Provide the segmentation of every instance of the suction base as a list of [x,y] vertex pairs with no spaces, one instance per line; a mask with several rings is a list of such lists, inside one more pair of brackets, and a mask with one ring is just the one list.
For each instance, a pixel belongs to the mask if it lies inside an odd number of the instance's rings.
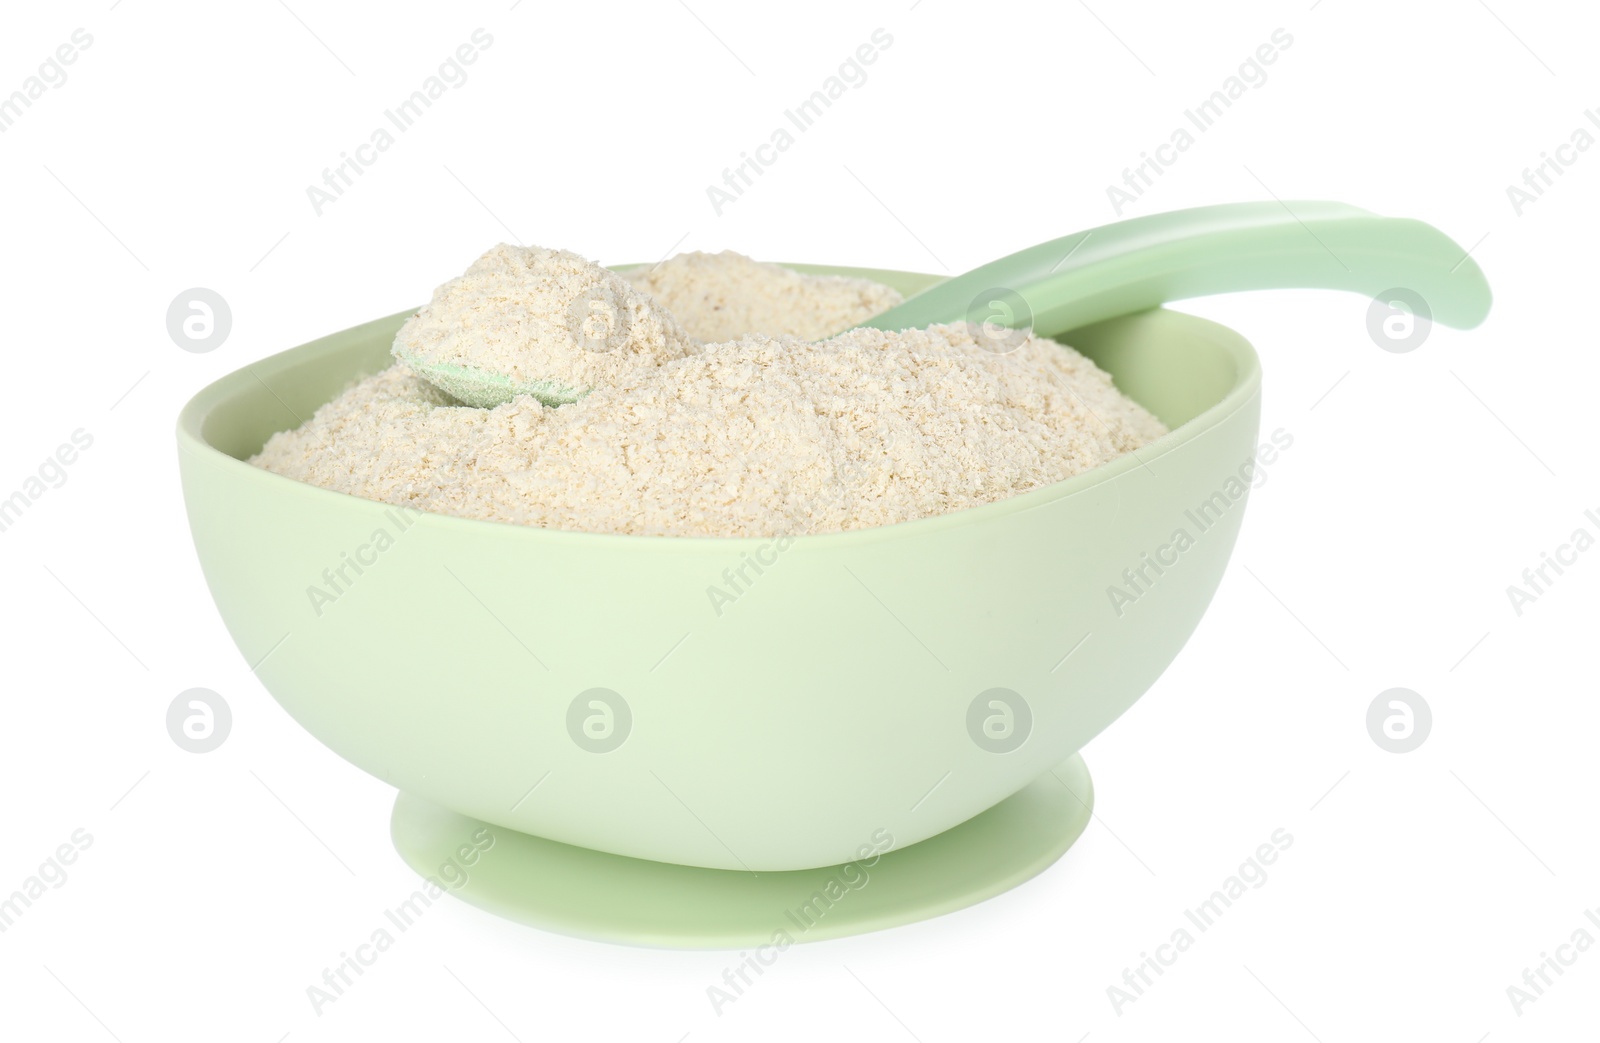
[[1091,819],[1092,781],[1080,756],[1074,755],[996,806],[943,833],[863,862],[807,870],[752,873],[675,865],[598,852],[516,832],[461,815],[402,792],[397,798],[390,825],[395,846],[409,866],[457,897],[506,918],[569,935],[628,944],[683,948],[786,948],[788,944],[858,934],[935,917],[980,902],[1019,885],[1050,866],[1077,840]]

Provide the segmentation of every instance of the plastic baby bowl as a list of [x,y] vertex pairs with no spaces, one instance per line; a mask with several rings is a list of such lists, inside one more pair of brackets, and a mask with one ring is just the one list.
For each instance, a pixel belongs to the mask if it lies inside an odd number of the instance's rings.
[[[745,946],[829,938],[935,916],[1007,890],[1051,864],[1085,829],[1094,797],[1078,750],[1129,707],[1160,675],[1192,633],[1221,579],[1240,523],[1257,446],[1260,367],[1244,338],[1211,322],[1161,309],[1116,313],[1211,284],[1200,269],[1173,277],[1147,256],[1149,279],[1114,278],[1124,289],[1085,311],[1022,296],[1036,332],[1073,344],[1172,430],[1158,441],[1093,471],[998,503],[899,525],[785,539],[643,537],[558,531],[412,512],[296,482],[245,463],[274,432],[294,427],[360,375],[382,369],[405,311],[269,357],[204,388],[183,410],[177,430],[183,486],[199,562],[232,638],[277,702],[337,754],[399,789],[391,829],[402,858],[441,889],[510,918],[577,935],[658,945]],[[1368,226],[1363,248],[1311,220],[1298,232],[1278,223],[1286,251],[1351,275],[1349,289],[1423,285],[1437,317],[1471,324],[1488,308],[1483,276],[1435,233],[1376,252],[1369,241],[1397,225]],[[885,322],[952,320],[991,287],[986,278],[922,312],[914,296]],[[1132,600],[1107,595],[1182,528],[1190,537]],[[934,275],[801,265],[795,267],[880,280],[910,295],[940,284]],[[731,569],[747,580],[731,605],[706,594]],[[328,569],[342,578],[332,599],[309,595]],[[1278,269],[1258,257],[1257,283]]]

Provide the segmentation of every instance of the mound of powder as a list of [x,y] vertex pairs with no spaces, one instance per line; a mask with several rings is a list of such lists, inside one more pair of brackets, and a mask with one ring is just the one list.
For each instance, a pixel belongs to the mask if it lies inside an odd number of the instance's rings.
[[1138,448],[1166,431],[1157,419],[1116,390],[1107,374],[1072,349],[1031,335],[1005,355],[983,350],[963,324],[897,332],[858,329],[824,342],[754,335],[639,371],[572,404],[552,409],[525,395],[492,410],[460,406],[400,365],[361,381],[320,410],[302,428],[273,436],[252,463],[288,477],[361,497],[437,513],[570,530],[655,535],[768,537],[857,529],[938,515],[999,500],[1070,477]]
[[650,267],[625,272],[623,277],[671,312],[696,339],[709,342],[729,341],[749,333],[791,335],[811,341],[833,336],[902,302],[902,296],[892,288],[868,280],[828,275],[808,275],[729,251],[713,254],[694,252],[681,254]]
[[461,276],[438,286],[430,302],[404,323],[394,340],[393,355],[404,363],[429,367],[463,367],[502,375],[550,402],[571,401],[592,387],[615,385],[631,368],[656,366],[695,350],[695,343],[672,315],[614,273],[568,251],[500,244],[479,257]]

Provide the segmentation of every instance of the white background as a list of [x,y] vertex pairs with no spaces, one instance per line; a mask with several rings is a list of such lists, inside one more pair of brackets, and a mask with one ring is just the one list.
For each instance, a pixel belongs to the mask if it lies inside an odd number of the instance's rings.
[[[1585,154],[1519,216],[1505,191],[1600,108],[1593,11],[1559,2],[1023,3],[934,0],[829,4],[470,2],[434,5],[104,2],[9,8],[0,38],[0,94],[10,93],[81,26],[94,43],[0,138],[6,381],[0,496],[9,495],[78,427],[94,444],[0,540],[6,622],[0,895],[20,885],[77,828],[94,837],[67,876],[0,936],[0,1035],[22,1039],[684,1039],[1150,1040],[1210,1036],[1254,1040],[1571,1040],[1595,1030],[1600,948],[1586,952],[1535,1002],[1515,1012],[1506,989],[1582,926],[1600,902],[1594,646],[1600,551],[1588,553],[1519,617],[1505,590],[1600,507],[1592,423],[1597,357],[1593,306],[1600,149]],[[1153,690],[1085,752],[1098,792],[1097,821],[1063,860],[1036,880],[974,909],[877,935],[797,947],[719,1016],[705,994],[737,953],[648,951],[568,939],[505,923],[456,901],[439,904],[320,1016],[305,992],[416,885],[387,841],[391,789],[339,760],[287,718],[251,675],[213,609],[190,545],[176,474],[172,423],[193,391],[250,360],[412,304],[501,238],[571,248],[609,264],[727,246],[764,258],[956,272],[1025,246],[1116,219],[1105,190],[1281,26],[1295,41],[1254,88],[1123,216],[1232,200],[1325,198],[1430,221],[1473,250],[1498,294],[1489,322],[1469,334],[1441,328],[1409,355],[1380,351],[1366,333],[1366,300],[1322,291],[1253,293],[1185,305],[1247,334],[1266,362],[1263,428],[1295,437],[1252,500],[1232,567],[1193,641]],[[338,201],[316,216],[305,191],[480,26],[494,37],[478,64]],[[894,44],[749,192],[717,216],[705,191],[880,26]],[[1276,866],[1140,999],[1116,1012],[1106,992],[1279,827],[1295,838]],[[165,332],[168,302],[194,285],[219,290],[233,309],[232,336],[211,354],[182,352]],[[180,751],[164,730],[167,704],[195,685],[221,692],[235,716],[229,740],[204,756]],[[1394,685],[1417,690],[1433,707],[1434,731],[1414,753],[1384,753],[1366,734],[1367,704]]]

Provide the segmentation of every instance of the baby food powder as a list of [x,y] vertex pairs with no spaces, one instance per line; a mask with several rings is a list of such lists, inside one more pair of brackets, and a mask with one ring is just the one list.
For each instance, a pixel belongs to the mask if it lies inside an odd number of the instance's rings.
[[627,276],[628,286],[651,295],[698,344],[680,355],[668,325],[647,365],[606,370],[605,381],[578,402],[551,408],[526,395],[489,410],[460,405],[400,363],[354,384],[299,429],[275,434],[252,462],[278,474],[352,495],[431,512],[568,530],[675,536],[772,536],[827,532],[889,524],[961,510],[1063,480],[1134,450],[1166,432],[1161,422],[1116,389],[1107,374],[1072,349],[1032,335],[1005,339],[1003,353],[965,324],[895,332],[861,329],[818,342],[807,341],[864,320],[899,301],[893,290],[863,281],[804,276],[732,254],[691,254]]

